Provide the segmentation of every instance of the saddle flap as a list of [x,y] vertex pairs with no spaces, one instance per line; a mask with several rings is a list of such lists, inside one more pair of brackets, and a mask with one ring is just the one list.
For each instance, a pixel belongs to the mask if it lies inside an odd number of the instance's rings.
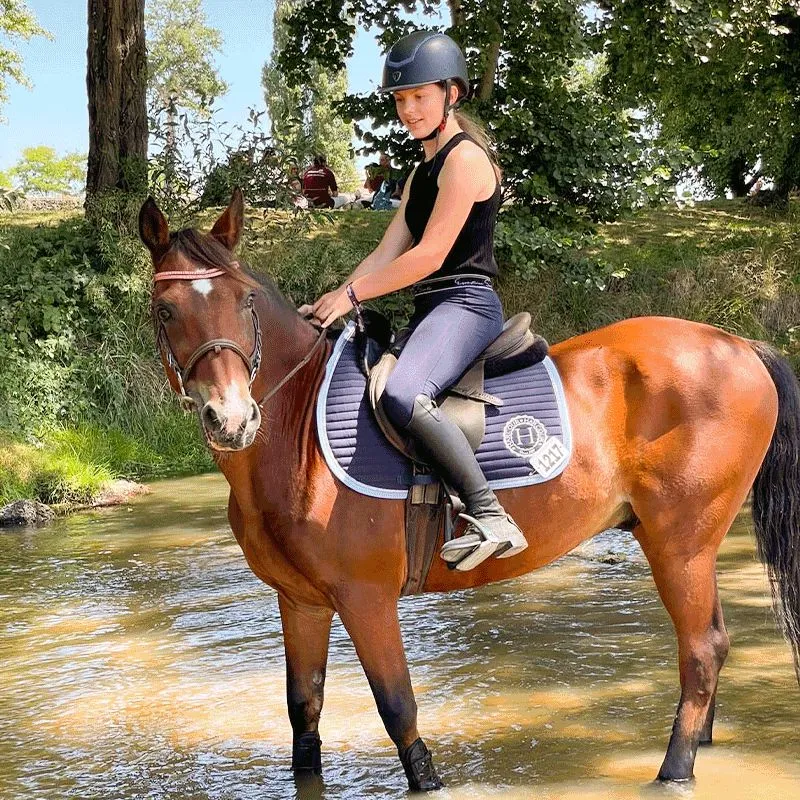
[[[454,421],[464,433],[473,451],[478,450],[485,433],[484,400],[475,396],[483,393],[483,363],[478,361],[459,380],[459,386],[463,386],[463,393],[446,392],[439,408]],[[393,424],[385,413],[381,401],[382,396],[389,376],[397,364],[397,357],[391,352],[385,352],[371,370],[368,379],[368,391],[369,401],[379,428],[394,447],[409,458],[419,463],[426,464],[425,460],[411,437],[404,436]],[[501,405],[502,401],[497,398],[491,398]]]
[[414,461],[421,461],[411,438],[403,436],[392,423],[384,411],[381,400],[388,378],[396,366],[397,358],[392,352],[386,351],[371,370],[368,377],[367,390],[370,405],[379,428],[390,443],[399,451]]

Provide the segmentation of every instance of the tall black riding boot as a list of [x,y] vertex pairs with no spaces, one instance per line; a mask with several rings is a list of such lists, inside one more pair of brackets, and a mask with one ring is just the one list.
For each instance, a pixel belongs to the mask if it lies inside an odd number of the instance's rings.
[[464,535],[445,544],[440,556],[461,571],[471,569],[493,554],[503,557],[515,555],[528,547],[522,532],[502,507],[488,485],[487,481],[463,432],[450,420],[441,413],[434,401],[421,393],[415,399],[411,419],[405,429],[415,438],[434,469],[440,473],[444,481],[458,493],[466,508],[466,513],[460,515],[469,522]]

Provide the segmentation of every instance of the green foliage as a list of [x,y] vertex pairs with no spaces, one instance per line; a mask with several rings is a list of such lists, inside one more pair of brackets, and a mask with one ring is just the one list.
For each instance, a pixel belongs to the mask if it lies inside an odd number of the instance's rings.
[[200,472],[209,469],[209,457],[197,446],[198,434],[195,426],[175,425],[176,416],[160,417],[157,421],[158,427],[156,440],[148,438],[154,431],[134,430],[133,434],[99,425],[80,424],[75,427],[57,426],[28,436],[24,443],[0,439],[0,506],[21,498],[37,499],[50,504],[91,502],[109,481],[125,476],[129,478],[153,478]]
[[[466,110],[484,124],[497,145],[497,154],[504,173],[504,198],[530,215],[524,227],[534,238],[522,241],[521,227],[503,241],[509,259],[521,264],[531,252],[545,246],[552,254],[563,249],[550,242],[573,242],[572,257],[578,265],[577,251],[587,225],[616,218],[631,209],[663,200],[675,182],[674,155],[666,148],[653,145],[641,121],[602,88],[603,61],[593,50],[592,28],[584,5],[574,0],[463,0],[447,2],[419,0],[399,4],[385,0],[352,0],[344,13],[340,3],[319,2],[298,5],[286,19],[287,38],[276,60],[290,86],[300,81],[311,63],[329,70],[338,69],[351,54],[356,26],[377,29],[379,42],[384,50],[413,27],[407,18],[410,11],[432,16],[434,22],[450,14],[451,25],[446,30],[462,47],[476,85],[473,99],[466,103]],[[356,132],[366,141],[368,152],[388,152],[395,162],[408,167],[420,158],[419,143],[412,141],[398,123],[391,98],[373,93],[366,96],[347,96],[338,106],[341,114],[356,121]],[[379,79],[381,64],[375,63],[375,79]],[[552,235],[541,232],[541,227],[552,229]]]
[[219,77],[213,62],[214,54],[223,46],[220,31],[207,26],[201,0],[154,0],[149,4],[145,19],[148,51],[148,112],[152,140],[159,149],[160,176],[167,192],[173,196],[185,195],[188,189],[180,174],[181,162],[191,155],[195,141],[190,127],[211,121],[214,100],[227,92],[228,87]]
[[504,265],[504,274],[512,274],[517,278],[534,281],[544,273],[558,271],[566,284],[604,290],[613,272],[602,259],[588,257],[582,254],[588,248],[596,244],[596,235],[587,227],[581,232],[576,227],[545,225],[525,206],[517,206],[503,211],[498,220],[495,239],[498,262]]
[[82,190],[86,172],[86,157],[76,153],[69,153],[59,158],[55,150],[48,146],[36,146],[22,149],[22,158],[8,171],[17,181],[22,192],[48,192],[73,193]]
[[308,164],[315,153],[324,153],[341,188],[356,188],[358,180],[352,156],[351,143],[353,132],[352,122],[345,121],[337,111],[337,104],[345,96],[347,88],[347,71],[343,68],[331,70],[312,62],[300,81],[288,82],[277,61],[287,39],[286,19],[303,4],[306,0],[277,0],[273,18],[273,48],[271,60],[265,65],[262,74],[262,83],[271,120],[273,142],[280,150],[293,158],[298,165]]
[[7,443],[0,442],[0,505],[22,498],[36,499],[49,504],[89,502],[105,483],[115,476],[105,465],[88,461],[69,444],[56,441],[43,441],[36,439],[33,444]]
[[227,84],[219,78],[213,62],[214,54],[222,48],[222,37],[219,31],[207,25],[201,0],[149,0],[145,21],[147,35],[148,57],[148,91],[151,108],[167,109],[171,106],[204,113],[213,99],[227,93]]
[[292,159],[273,146],[271,138],[263,126],[264,111],[249,110],[247,125],[229,126],[219,121],[212,106],[208,117],[201,119],[183,115],[179,117],[182,133],[181,147],[174,150],[169,146],[169,127],[162,115],[150,119],[151,140],[156,144],[149,163],[149,190],[175,227],[182,227],[190,223],[201,209],[213,206],[227,205],[234,187],[240,187],[252,206],[294,208],[292,201],[295,193],[290,184],[290,168]]
[[[17,41],[29,41],[33,36],[42,36],[52,39],[52,35],[38,24],[35,17],[23,0],[3,0],[0,4],[0,34],[6,41],[0,45],[0,111],[8,99],[7,84],[9,79],[27,87],[31,85],[22,68],[23,61],[22,57],[14,45]],[[0,122],[6,121],[0,114]]]
[[0,230],[9,250],[0,249],[0,429],[17,440],[34,434],[46,438],[54,428],[74,427],[76,420],[82,420],[95,432],[92,436],[109,446],[120,437],[137,442],[137,453],[125,455],[119,446],[107,463],[115,474],[148,476],[210,468],[211,462],[193,420],[184,417],[177,408],[156,355],[149,306],[152,265],[138,240],[136,217],[142,198],[119,194],[103,197],[93,225],[74,217],[52,226],[15,224]]
[[760,172],[775,180],[776,188],[784,194],[800,184],[800,10],[793,0],[689,0],[681,3],[653,2],[646,0],[606,0],[600,4],[605,13],[599,20],[597,35],[607,46],[609,69],[606,86],[632,103],[647,106],[660,129],[662,139],[693,148],[702,166],[702,176],[713,190],[720,193],[728,189],[743,196],[749,187],[744,176]]

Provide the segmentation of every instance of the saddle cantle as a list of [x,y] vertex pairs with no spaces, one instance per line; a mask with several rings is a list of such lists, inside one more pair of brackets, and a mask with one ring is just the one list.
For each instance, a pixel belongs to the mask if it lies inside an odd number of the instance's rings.
[[[544,339],[530,331],[531,314],[523,311],[507,320],[500,335],[480,355],[453,386],[446,390],[437,400],[440,410],[457,424],[464,433],[473,451],[477,451],[485,435],[485,406],[502,407],[503,400],[485,390],[485,379],[499,376],[539,363],[547,356],[549,347]],[[373,326],[385,336],[385,324],[374,313],[367,318],[363,331],[356,331],[356,349],[363,354],[363,362],[368,382],[368,397],[377,423],[389,442],[404,455],[416,462],[425,464],[425,460],[412,438],[405,435],[394,426],[384,411],[381,400],[384,389],[410,334],[408,330],[402,330],[391,344],[376,358],[380,345],[371,335]]]

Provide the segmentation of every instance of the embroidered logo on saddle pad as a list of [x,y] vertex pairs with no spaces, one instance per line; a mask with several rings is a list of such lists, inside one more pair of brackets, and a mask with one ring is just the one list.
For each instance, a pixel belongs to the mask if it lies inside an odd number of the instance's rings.
[[[540,483],[559,475],[568,463],[572,448],[571,432],[561,380],[551,358],[505,375],[487,378],[484,391],[503,399],[502,407],[486,407],[486,432],[476,455],[492,489],[510,488]],[[338,339],[326,368],[326,374],[317,400],[316,417],[320,445],[330,469],[343,483],[362,494],[389,499],[404,499],[412,482],[411,462],[388,443],[374,419],[365,390],[366,380],[355,361],[354,324],[350,322]]]
[[548,436],[546,426],[535,417],[528,415],[518,415],[511,418],[505,425],[503,431],[503,440],[507,449],[521,458],[526,459],[536,472],[546,479],[563,470],[570,453],[559,438]]

